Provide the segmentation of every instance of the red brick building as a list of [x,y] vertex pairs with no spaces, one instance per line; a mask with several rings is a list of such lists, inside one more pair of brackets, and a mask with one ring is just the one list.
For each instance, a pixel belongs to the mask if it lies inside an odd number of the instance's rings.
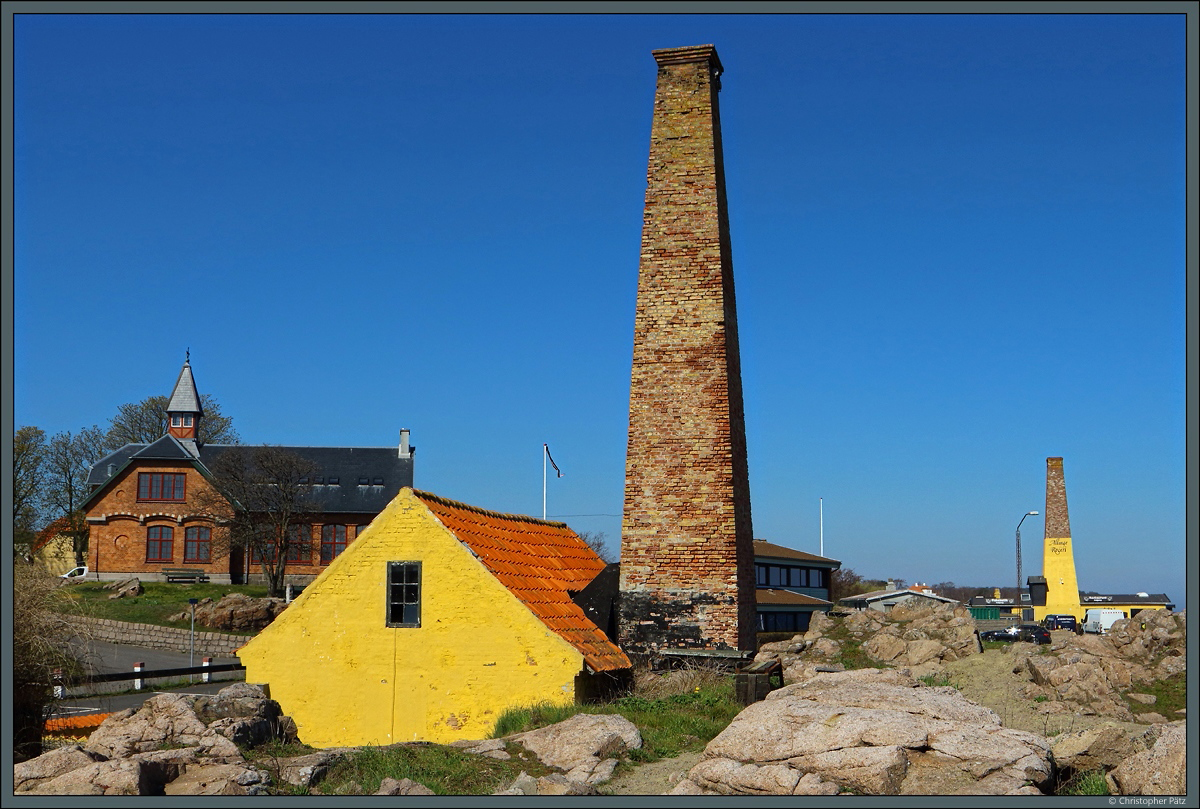
[[[202,444],[197,438],[203,411],[189,362],[185,362],[168,403],[168,432],[151,444],[128,444],[100,460],[92,468],[87,482],[92,490],[83,507],[89,528],[88,549],[89,577],[112,580],[135,575],[144,579],[166,579],[166,569],[187,568],[204,571],[211,581],[241,583],[262,578],[258,562],[242,550],[224,548],[214,532],[213,522],[198,505],[215,493],[209,466],[224,452],[251,452],[250,445]],[[307,484],[320,508],[309,524],[300,528],[303,539],[288,554],[288,581],[310,581],[357,536],[402,488],[413,484],[413,453],[408,430],[401,430],[399,447],[282,447],[312,462],[319,470]]]

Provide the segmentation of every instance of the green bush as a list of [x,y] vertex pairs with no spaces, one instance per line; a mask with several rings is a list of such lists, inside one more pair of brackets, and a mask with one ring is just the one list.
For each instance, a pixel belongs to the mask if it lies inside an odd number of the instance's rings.
[[1105,796],[1109,794],[1105,773],[1101,770],[1093,770],[1076,774],[1058,787],[1055,794],[1062,796]]

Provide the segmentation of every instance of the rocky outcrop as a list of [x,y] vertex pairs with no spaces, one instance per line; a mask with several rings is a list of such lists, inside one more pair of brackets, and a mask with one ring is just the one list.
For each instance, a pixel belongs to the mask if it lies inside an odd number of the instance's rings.
[[1038,735],[1004,728],[995,712],[968,701],[953,688],[925,687],[905,673],[895,670],[866,669],[835,673],[819,673],[771,693],[765,700],[750,705],[705,748],[704,757],[671,794],[775,795],[853,793],[875,795],[918,794],[1042,794],[1040,786],[1051,786],[1053,769],[1049,743]]
[[1150,750],[1136,753],[1108,772],[1106,778],[1111,795],[1186,795],[1186,722],[1180,721],[1162,726],[1159,737]]
[[1154,722],[1170,720],[1153,713],[1132,713],[1126,699],[1138,704],[1155,704],[1155,697],[1137,692],[1138,688],[1186,670],[1186,614],[1161,611],[1144,611],[1131,620],[1118,621],[1108,634],[1078,636],[1056,633],[1055,641],[1048,650],[1035,650],[1027,644],[1013,644],[1014,671],[1027,673],[1032,682],[1027,696],[1044,701],[1040,709],[1046,713],[1071,713],[1108,717],[1124,721]]
[[[535,730],[506,737],[507,741],[518,743],[536,755],[542,763],[563,771],[567,780],[594,785],[610,779],[618,761],[616,755],[642,746],[640,731],[628,720],[616,714],[597,715],[578,714],[566,720]],[[576,794],[539,792],[538,794]]]
[[[198,625],[230,632],[257,632],[272,622],[287,606],[286,602],[279,598],[253,598],[241,593],[229,593],[214,603],[211,598],[200,599],[195,608],[195,620]],[[170,616],[169,621],[191,621],[191,610]]]
[[14,767],[16,792],[35,795],[65,795],[260,794],[267,791],[272,779],[267,773],[245,762],[238,744],[253,745],[272,740],[295,741],[294,726],[273,700],[269,700],[257,686],[240,683],[222,689],[215,697],[192,697],[176,694],[161,694],[147,700],[140,708],[114,713],[93,732],[85,745],[54,750]]
[[969,610],[957,604],[919,605],[902,604],[887,613],[870,610],[856,611],[843,618],[833,618],[823,612],[814,614],[807,632],[789,640],[763,645],[754,660],[778,660],[784,668],[784,683],[798,682],[811,674],[814,666],[829,665],[842,655],[847,643],[857,643],[868,658],[878,664],[906,668],[918,677],[938,671],[940,664],[981,652],[981,648]]
[[434,791],[423,785],[408,778],[398,779],[386,777],[381,780],[380,788],[373,794],[390,796],[401,795],[420,795],[424,796],[435,795]]
[[110,600],[131,597],[136,597],[144,594],[144,588],[137,577],[118,581],[104,587],[103,589],[110,590],[116,591],[108,597]]
[[1152,748],[1159,735],[1159,728],[1155,726],[1133,733],[1116,724],[1102,724],[1085,730],[1060,734],[1052,740],[1052,752],[1060,773],[1060,780],[1068,778],[1073,774],[1099,770],[1108,771],[1135,755]]

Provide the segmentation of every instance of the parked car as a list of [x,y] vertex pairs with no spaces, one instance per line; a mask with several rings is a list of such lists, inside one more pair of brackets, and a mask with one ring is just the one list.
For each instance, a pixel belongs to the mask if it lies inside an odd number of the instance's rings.
[[1075,632],[1079,632],[1079,623],[1074,615],[1069,615],[1056,614],[1052,615],[1047,615],[1042,622],[1042,626],[1048,630],[1058,630],[1063,629]]
[[86,577],[89,571],[88,566],[83,566],[74,568],[66,573],[58,577],[69,580],[78,579],[82,579]]
[[1051,642],[1051,637],[1049,631],[1039,625],[1029,624],[1028,625],[1012,626],[1002,630],[991,630],[980,633],[980,641],[989,641],[1012,642],[1021,641],[1042,644],[1047,644]]
[[1020,641],[1029,642],[1040,644],[1047,644],[1051,643],[1051,636],[1049,631],[1044,627],[1034,624],[1019,626],[1017,634]]

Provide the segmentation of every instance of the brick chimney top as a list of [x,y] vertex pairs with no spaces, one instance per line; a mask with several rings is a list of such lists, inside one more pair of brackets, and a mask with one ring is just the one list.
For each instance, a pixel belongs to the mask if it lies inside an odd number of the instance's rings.
[[659,65],[709,61],[717,75],[724,71],[714,46],[709,44],[707,45],[689,46],[676,48],[653,50],[652,54]]

